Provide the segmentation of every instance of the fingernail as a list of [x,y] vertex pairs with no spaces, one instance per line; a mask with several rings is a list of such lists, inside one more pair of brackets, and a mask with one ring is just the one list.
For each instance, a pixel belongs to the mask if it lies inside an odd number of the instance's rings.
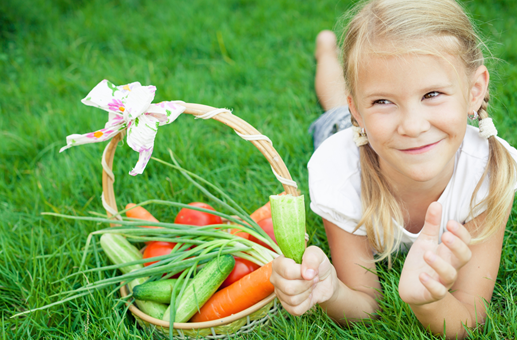
[[428,256],[428,260],[431,262],[434,262],[436,259],[436,255],[434,254],[432,254]]
[[428,274],[424,273],[423,273],[422,277],[422,281],[425,282],[427,282],[429,279],[430,278]]
[[312,269],[307,269],[305,272],[305,274],[306,278],[311,279],[314,277],[315,273],[316,272]]
[[458,230],[458,226],[457,223],[452,223],[452,224],[449,229],[450,231],[454,231]]

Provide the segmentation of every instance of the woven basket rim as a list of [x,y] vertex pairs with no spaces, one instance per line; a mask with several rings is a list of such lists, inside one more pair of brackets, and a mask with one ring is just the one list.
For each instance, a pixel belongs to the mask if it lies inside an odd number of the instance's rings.
[[[180,323],[174,323],[173,326],[176,329],[198,329],[215,327],[225,325],[233,322],[249,315],[263,307],[276,298],[276,294],[272,292],[272,294],[250,307],[240,312],[227,317],[215,320],[202,322]],[[131,312],[143,320],[151,324],[168,328],[170,327],[170,323],[166,321],[154,318],[146,314],[139,309],[132,303],[126,302],[126,304]],[[123,299],[129,295],[125,285],[120,288],[120,293]]]
[[[123,131],[115,135],[106,147],[102,157],[103,166],[102,179],[103,196],[106,204],[113,211],[107,211],[108,217],[111,217],[118,212],[114,188],[114,183],[115,179],[112,171],[115,152],[118,144],[123,136]],[[270,142],[263,140],[249,140],[263,155],[276,173],[283,178],[287,180],[292,180],[290,173],[282,159],[276,150]],[[211,118],[228,126],[241,135],[247,135],[252,136],[261,135],[261,133],[244,120],[236,116],[229,112],[223,112]],[[209,106],[198,104],[183,103],[182,106],[186,107],[184,114],[189,114],[197,117],[218,109]],[[285,192],[294,196],[299,196],[296,186],[291,186],[290,184],[280,183],[283,185]]]

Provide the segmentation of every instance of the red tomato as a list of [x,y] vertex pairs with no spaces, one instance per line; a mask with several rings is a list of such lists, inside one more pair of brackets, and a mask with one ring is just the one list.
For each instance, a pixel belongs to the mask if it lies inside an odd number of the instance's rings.
[[[179,224],[190,225],[203,226],[213,224],[222,224],[222,219],[218,216],[214,215],[204,212],[188,209],[186,208],[182,208],[176,217],[173,223]],[[190,207],[191,206],[207,209],[214,211],[216,210],[209,205],[205,203],[197,202],[189,203]]]
[[[149,243],[145,249],[143,254],[143,258],[146,259],[164,255],[170,254],[174,247],[175,247],[176,243],[160,241],[153,241]],[[144,263],[144,266],[148,266],[154,263],[158,262],[159,261],[153,261],[155,262],[150,262]]]
[[[258,222],[258,225],[270,236],[273,241],[277,244],[276,239],[274,233],[272,219],[271,217],[262,220]],[[273,250],[272,248],[252,235],[250,235],[249,240],[259,244],[271,250]]]
[[252,262],[238,257],[234,257],[235,259],[235,267],[220,287],[220,289],[224,288],[239,280],[246,275],[254,271],[260,267],[260,266]]

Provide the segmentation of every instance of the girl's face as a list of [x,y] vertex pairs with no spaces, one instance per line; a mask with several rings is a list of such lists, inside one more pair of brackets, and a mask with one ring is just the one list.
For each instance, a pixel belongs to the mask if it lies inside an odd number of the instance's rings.
[[[455,154],[462,142],[466,131],[468,114],[480,107],[488,81],[488,73],[483,65],[474,76],[474,81],[466,77],[465,69],[459,58],[450,56],[443,58],[430,55],[404,55],[406,56],[388,57],[372,56],[360,64],[356,89],[354,98],[348,97],[350,109],[361,127],[365,128],[370,145],[378,155],[382,173],[396,183],[407,180],[419,182],[438,183],[440,179],[448,181],[453,171]],[[478,73],[482,75],[481,83],[477,81]]]

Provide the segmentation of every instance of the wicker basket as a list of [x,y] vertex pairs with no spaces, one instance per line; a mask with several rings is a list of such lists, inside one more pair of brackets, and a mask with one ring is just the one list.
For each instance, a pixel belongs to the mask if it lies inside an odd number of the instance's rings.
[[[225,318],[206,322],[194,323],[174,323],[174,333],[176,338],[181,339],[199,338],[220,339],[251,331],[254,327],[266,323],[271,315],[277,312],[280,306],[274,293],[246,310]],[[289,172],[281,158],[273,147],[270,141],[252,126],[227,110],[217,109],[206,105],[182,103],[186,108],[185,113],[204,119],[212,118],[234,129],[238,135],[254,144],[269,162],[277,178],[282,184],[286,192],[294,196],[299,196],[296,185],[291,179]],[[103,200],[109,217],[117,215],[117,207],[113,184],[114,180],[112,169],[115,150],[123,135],[118,133],[107,146],[103,155]],[[129,304],[129,309],[139,324],[145,327],[155,328],[158,334],[169,335],[169,322],[153,318],[139,310],[134,304]],[[125,286],[120,289],[121,297],[126,297],[128,293]]]

